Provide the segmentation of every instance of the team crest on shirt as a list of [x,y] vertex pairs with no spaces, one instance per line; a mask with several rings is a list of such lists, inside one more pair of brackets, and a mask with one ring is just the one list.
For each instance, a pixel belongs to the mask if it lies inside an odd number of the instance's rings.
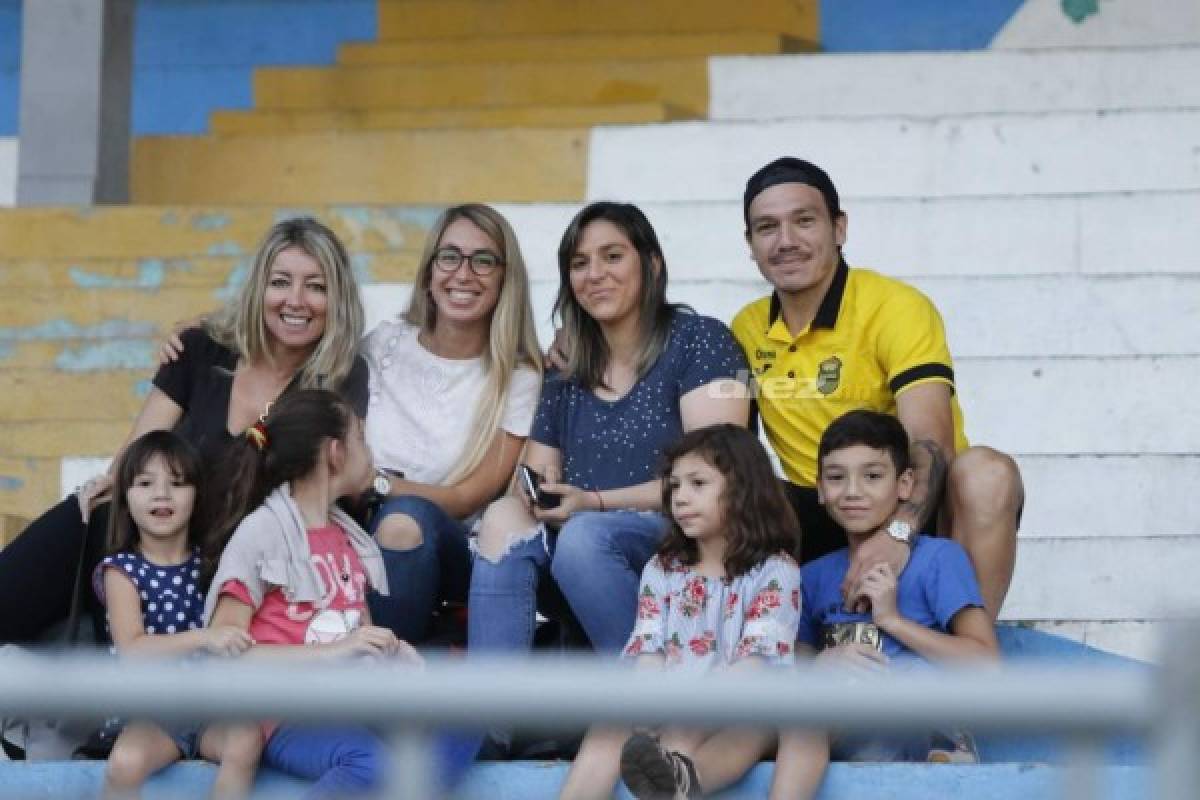
[[838,357],[833,356],[821,362],[818,367],[816,379],[816,388],[823,395],[830,395],[839,387],[843,362]]

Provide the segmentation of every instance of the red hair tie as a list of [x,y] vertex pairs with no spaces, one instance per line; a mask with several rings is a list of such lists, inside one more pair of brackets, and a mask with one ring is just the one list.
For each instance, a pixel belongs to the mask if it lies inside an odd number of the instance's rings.
[[266,449],[268,442],[268,436],[263,422],[260,420],[245,430],[245,436],[252,441],[252,442],[260,452]]

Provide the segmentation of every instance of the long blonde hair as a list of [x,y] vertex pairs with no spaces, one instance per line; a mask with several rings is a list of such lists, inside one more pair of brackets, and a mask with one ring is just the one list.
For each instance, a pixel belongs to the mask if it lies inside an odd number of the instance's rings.
[[253,362],[272,359],[263,311],[263,301],[272,266],[280,252],[291,247],[299,248],[318,262],[323,270],[328,300],[324,332],[312,353],[297,374],[298,388],[338,388],[349,374],[355,362],[364,329],[364,314],[359,288],[344,247],[332,230],[309,216],[282,220],[271,227],[256,251],[250,273],[238,294],[205,325],[214,340],[239,354],[244,360]]
[[499,430],[506,406],[514,372],[521,364],[531,368],[541,377],[543,370],[541,352],[533,319],[527,271],[517,238],[507,220],[496,210],[486,205],[473,203],[450,207],[439,217],[426,239],[410,303],[403,316],[406,322],[431,333],[437,322],[437,309],[430,292],[434,257],[446,229],[457,220],[464,219],[472,223],[496,243],[504,262],[501,290],[490,320],[488,340],[481,357],[485,379],[467,438],[468,448],[447,479],[447,483],[454,483],[472,473],[493,449],[495,434]]

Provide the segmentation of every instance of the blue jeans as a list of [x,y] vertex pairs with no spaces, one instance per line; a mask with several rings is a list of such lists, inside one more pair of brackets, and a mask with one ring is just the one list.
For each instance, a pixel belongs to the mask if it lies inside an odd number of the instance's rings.
[[572,515],[556,534],[543,530],[519,540],[496,562],[479,555],[475,561],[471,577],[468,630],[468,651],[511,652],[531,649],[540,584],[551,577],[598,653],[617,654],[624,648],[636,619],[637,593],[642,569],[656,551],[665,531],[665,519],[657,513],[618,510],[580,512]]
[[411,643],[420,643],[426,639],[433,613],[443,601],[466,602],[471,572],[471,557],[466,526],[429,500],[415,496],[397,496],[386,501],[370,522],[370,532],[374,534],[385,517],[392,514],[402,514],[412,518],[420,529],[422,542],[410,551],[381,548],[389,586],[389,595],[369,594],[369,605],[374,623],[392,629],[398,637]]
[[[363,726],[313,726],[283,725],[276,730],[267,742],[263,756],[263,763],[282,772],[316,782],[305,795],[305,800],[322,800],[376,793],[387,779],[388,757],[383,739]],[[480,735],[452,734],[435,734],[433,747],[438,785],[442,792],[451,790],[465,774],[475,759],[481,739]]]

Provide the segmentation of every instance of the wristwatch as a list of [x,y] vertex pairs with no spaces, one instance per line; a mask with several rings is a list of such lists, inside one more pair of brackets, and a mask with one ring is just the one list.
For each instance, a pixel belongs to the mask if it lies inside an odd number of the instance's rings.
[[387,498],[390,494],[391,490],[391,476],[383,469],[377,468],[375,476],[372,483],[372,488],[377,494],[383,498]]
[[890,522],[886,529],[887,534],[892,538],[907,545],[912,546],[915,538],[912,526],[901,520],[895,519]]

